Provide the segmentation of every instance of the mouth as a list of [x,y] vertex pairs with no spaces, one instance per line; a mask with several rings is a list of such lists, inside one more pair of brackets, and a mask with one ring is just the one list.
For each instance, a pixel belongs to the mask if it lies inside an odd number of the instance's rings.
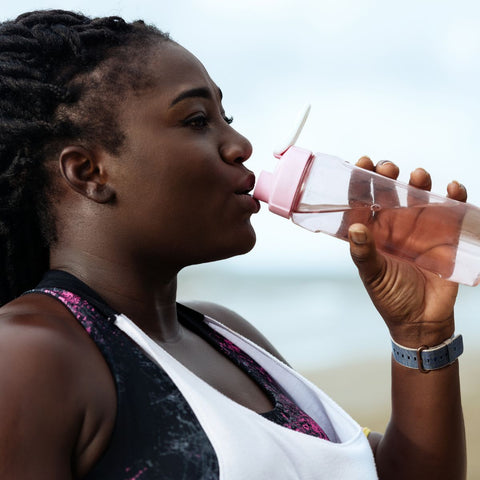
[[243,181],[240,187],[235,193],[241,195],[247,195],[251,196],[250,192],[252,191],[255,185],[255,175],[251,172]]
[[245,204],[252,213],[257,213],[260,208],[260,204],[258,200],[253,197],[251,192],[253,191],[255,184],[255,175],[251,172],[244,180],[241,185],[239,189],[235,191],[235,194],[242,196],[246,200]]

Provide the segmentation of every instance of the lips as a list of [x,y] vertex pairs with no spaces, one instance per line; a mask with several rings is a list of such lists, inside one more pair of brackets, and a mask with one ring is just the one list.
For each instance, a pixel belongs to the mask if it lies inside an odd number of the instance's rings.
[[242,194],[249,195],[249,193],[253,190],[255,183],[255,176],[252,172],[245,177],[240,186],[235,192],[237,194]]
[[258,200],[252,197],[250,193],[253,189],[255,185],[255,176],[253,173],[249,173],[243,180],[239,188],[234,192],[242,198],[242,202],[244,202],[244,208],[251,213],[257,213],[260,208],[260,204]]

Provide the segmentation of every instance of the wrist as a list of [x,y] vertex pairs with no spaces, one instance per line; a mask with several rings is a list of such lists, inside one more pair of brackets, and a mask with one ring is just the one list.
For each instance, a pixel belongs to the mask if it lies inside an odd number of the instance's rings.
[[454,333],[455,328],[453,319],[447,323],[442,325],[438,324],[424,324],[402,325],[401,328],[394,329],[390,329],[390,334],[393,341],[407,348],[411,348],[416,349],[424,345],[431,346],[440,344],[450,338]]
[[395,361],[400,364],[408,368],[416,369],[423,373],[427,373],[433,370],[438,370],[448,366],[455,362],[463,352],[463,340],[461,335],[452,336],[439,344],[433,346],[423,345],[417,348],[408,348],[399,344],[392,339],[392,354]]

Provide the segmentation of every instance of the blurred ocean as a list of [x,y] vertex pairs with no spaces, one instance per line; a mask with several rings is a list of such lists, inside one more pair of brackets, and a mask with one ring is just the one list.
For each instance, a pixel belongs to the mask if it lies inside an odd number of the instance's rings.
[[[276,271],[250,274],[222,267],[221,263],[190,267],[179,275],[178,300],[203,300],[219,303],[237,312],[258,328],[275,346],[291,365],[300,370],[331,367],[354,362],[387,359],[390,355],[390,345],[388,332],[381,318],[371,303],[359,280],[354,273],[342,272],[338,273],[324,272],[318,275],[310,269],[303,271]],[[477,312],[480,308],[480,287],[466,287],[461,285],[456,310],[456,331],[463,334],[465,350],[480,352],[480,316]]]

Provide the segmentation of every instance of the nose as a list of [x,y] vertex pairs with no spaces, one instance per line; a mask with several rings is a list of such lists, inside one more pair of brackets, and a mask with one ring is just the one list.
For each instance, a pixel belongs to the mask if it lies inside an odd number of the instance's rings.
[[222,144],[220,148],[220,155],[225,162],[233,164],[236,163],[243,163],[252,155],[253,148],[249,140],[234,129],[229,127],[230,132],[228,136]]

